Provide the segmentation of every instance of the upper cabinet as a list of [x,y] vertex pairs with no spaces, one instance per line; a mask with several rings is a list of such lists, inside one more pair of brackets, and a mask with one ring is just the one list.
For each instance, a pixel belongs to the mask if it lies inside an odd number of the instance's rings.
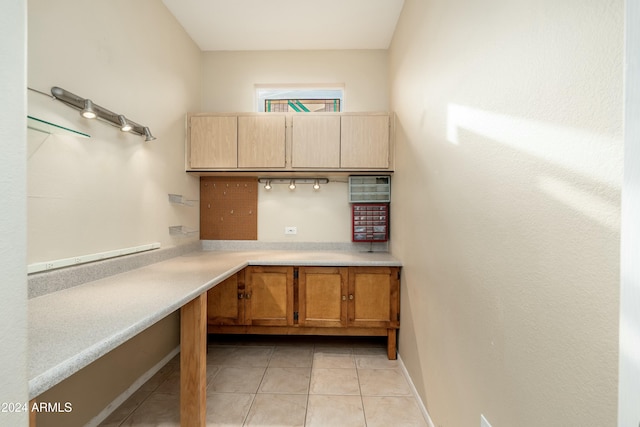
[[291,136],[292,147],[291,151],[293,168],[340,168],[340,135],[341,117],[337,115],[321,114],[304,114],[292,116],[292,138]]
[[284,115],[262,115],[260,116],[238,116],[238,123],[237,136],[238,168],[285,168],[285,127],[286,119]]
[[237,168],[237,117],[233,116],[195,116],[189,118],[188,127],[188,140],[190,141],[189,160],[188,166],[192,169],[216,169]]
[[380,116],[361,116],[350,115],[341,117],[341,146],[340,155],[342,168],[351,169],[364,169],[368,168],[379,169],[388,169],[390,166],[390,121],[388,115]]
[[298,172],[320,171],[343,172],[359,171],[364,172],[393,171],[393,113],[388,113],[205,113],[187,114],[186,171],[229,172],[255,171],[274,172]]

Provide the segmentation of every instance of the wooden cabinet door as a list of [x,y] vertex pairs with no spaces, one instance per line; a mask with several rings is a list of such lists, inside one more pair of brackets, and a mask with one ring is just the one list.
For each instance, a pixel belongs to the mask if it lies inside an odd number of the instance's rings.
[[399,291],[398,268],[394,267],[349,267],[349,273],[348,300],[349,304],[348,313],[348,325],[355,327],[377,327],[396,328],[399,324]]
[[390,167],[390,117],[386,115],[343,115],[341,119],[341,167],[359,169],[386,169]]
[[286,164],[285,161],[285,134],[286,124],[284,115],[270,115],[250,116],[238,116],[238,167],[243,168],[284,168]]
[[211,325],[243,325],[245,320],[244,309],[245,305],[244,300],[245,289],[244,284],[244,271],[241,271],[210,289],[207,293],[207,323]]
[[340,168],[340,116],[336,115],[306,115],[293,115],[292,120],[292,168]]
[[246,282],[245,303],[245,314],[246,324],[257,326],[288,326],[293,324],[293,267],[268,266],[264,267],[250,266],[246,268],[245,278]]
[[346,327],[347,321],[347,299],[348,267],[300,267],[298,271],[298,295],[299,325],[309,327]]
[[189,155],[189,166],[194,169],[237,168],[237,117],[233,116],[191,116],[189,120],[189,130],[188,128],[190,150]]

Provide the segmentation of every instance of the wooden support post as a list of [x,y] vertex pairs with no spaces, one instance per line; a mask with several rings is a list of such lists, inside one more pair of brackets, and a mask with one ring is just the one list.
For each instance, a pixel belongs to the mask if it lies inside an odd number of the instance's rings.
[[35,398],[29,401],[29,427],[36,427],[36,416],[37,412],[32,410],[36,404],[37,402]]
[[181,330],[180,339],[181,345],[180,368],[180,418],[182,427],[204,427],[206,423],[206,319],[207,299],[205,292],[198,297],[181,307]]
[[388,341],[387,346],[388,358],[389,360],[393,360],[397,359],[397,329],[388,329]]

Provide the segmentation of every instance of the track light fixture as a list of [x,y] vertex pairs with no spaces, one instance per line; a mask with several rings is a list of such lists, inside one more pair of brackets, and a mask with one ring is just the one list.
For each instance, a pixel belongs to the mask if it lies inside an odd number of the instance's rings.
[[151,141],[156,139],[148,128],[128,119],[123,115],[115,113],[94,103],[90,100],[78,96],[59,87],[51,87],[51,93],[53,97],[67,105],[80,111],[82,116],[89,119],[98,118],[110,123],[116,126],[125,132],[131,132],[145,137],[145,141]]
[[314,190],[320,190],[320,184],[326,184],[330,181],[326,178],[259,178],[258,181],[260,184],[264,184],[264,189],[269,191],[272,187],[272,184],[288,184],[290,190],[295,190],[298,184],[312,184]]
[[85,118],[89,119],[93,119],[97,117],[97,115],[93,107],[93,102],[89,99],[85,99],[84,105],[84,109],[82,111],[81,115]]
[[126,132],[128,132],[132,130],[132,127],[128,122],[124,115],[119,115],[118,118],[120,125],[120,127],[121,131]]

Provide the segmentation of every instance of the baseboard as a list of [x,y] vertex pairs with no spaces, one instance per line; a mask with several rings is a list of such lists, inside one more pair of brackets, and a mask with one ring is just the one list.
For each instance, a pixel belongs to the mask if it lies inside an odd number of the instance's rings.
[[101,423],[114,411],[131,396],[163,367],[180,352],[180,346],[177,346],[159,362],[141,376],[134,382],[126,390],[110,403],[98,414],[90,421],[86,425],[85,427],[92,427],[97,426]]
[[424,403],[419,395],[411,378],[401,358],[400,354],[398,354],[397,357],[400,366],[403,374],[409,385],[421,411],[429,427],[436,427],[432,420],[428,412]]

